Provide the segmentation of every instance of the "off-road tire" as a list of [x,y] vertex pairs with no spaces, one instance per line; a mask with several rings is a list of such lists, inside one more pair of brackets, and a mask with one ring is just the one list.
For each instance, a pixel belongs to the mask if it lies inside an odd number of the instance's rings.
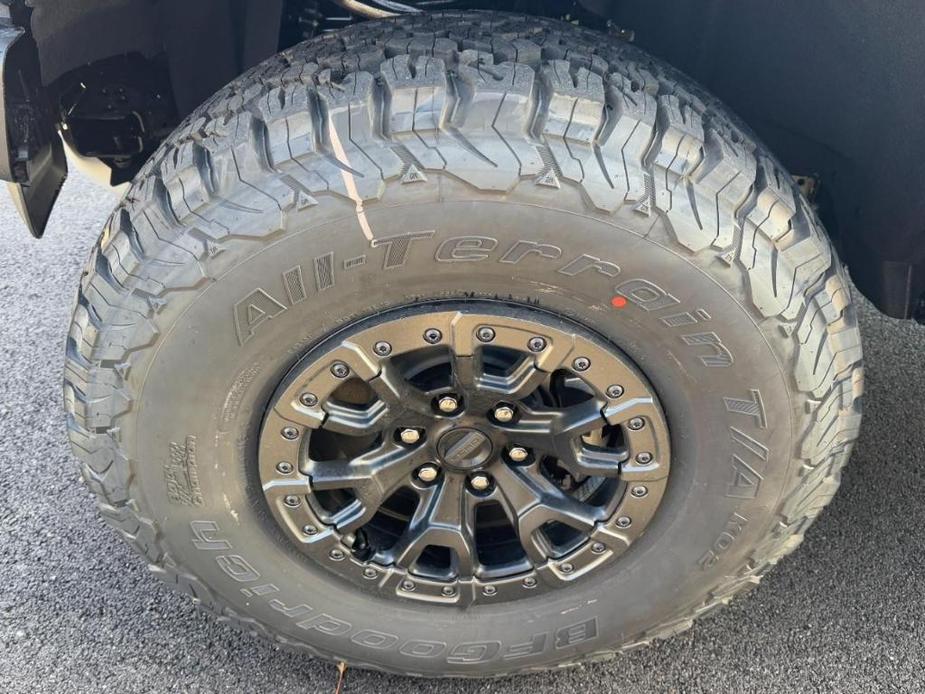
[[[312,655],[407,674],[480,676],[534,670],[606,657],[688,629],[694,620],[756,585],[772,565],[799,545],[807,528],[833,495],[859,427],[862,378],[860,341],[847,283],[818,221],[785,170],[719,102],[674,69],[619,40],[557,21],[487,13],[443,13],[367,23],[299,45],[250,70],[197,109],[144,166],[105,228],[83,274],[67,344],[65,396],[69,437],[104,518],[139,551],[155,574],[226,620]],[[633,358],[660,392],[672,432],[672,481],[658,518],[610,573],[545,597],[554,613],[526,600],[454,614],[453,609],[349,599],[277,533],[253,479],[253,448],[262,408],[285,372],[307,348],[341,325],[407,302],[469,297],[511,301],[566,315],[611,339]],[[649,594],[638,578],[657,585],[665,572],[675,587]]]

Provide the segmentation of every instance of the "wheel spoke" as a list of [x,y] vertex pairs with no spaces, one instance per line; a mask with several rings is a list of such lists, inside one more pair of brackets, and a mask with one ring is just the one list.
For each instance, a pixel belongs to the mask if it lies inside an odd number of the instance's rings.
[[519,468],[500,466],[495,470],[495,478],[505,508],[512,523],[517,530],[520,541],[529,558],[535,563],[546,561],[548,549],[537,531],[547,522],[556,521],[588,533],[599,519],[596,509],[569,496],[539,473],[524,467]]
[[348,532],[361,526],[370,520],[385,501],[400,487],[407,482],[414,469],[425,462],[428,457],[419,449],[408,449],[389,441],[372,451],[352,460],[313,461],[308,468],[312,490],[350,489],[356,496],[357,500],[332,516],[334,524],[343,532]]
[[329,403],[325,405],[326,416],[321,428],[334,433],[357,437],[366,436],[375,431],[385,417],[386,413],[386,407],[382,402],[377,402],[364,409],[344,405],[336,403]]
[[396,366],[391,362],[386,360],[380,363],[381,372],[367,383],[387,410],[386,422],[392,423],[403,417],[421,415],[429,417],[431,413],[430,399],[427,394],[407,381]]
[[521,400],[529,396],[549,378],[549,373],[541,370],[536,367],[532,358],[528,357],[521,360],[511,373],[505,376],[491,375],[485,375],[482,380],[482,387],[492,391],[509,401]]
[[410,567],[428,546],[434,545],[451,549],[454,554],[454,568],[457,576],[473,575],[477,562],[474,534],[474,505],[472,495],[466,491],[464,479],[460,476],[446,476],[439,483],[423,492],[418,507],[407,528],[391,551],[394,561]]

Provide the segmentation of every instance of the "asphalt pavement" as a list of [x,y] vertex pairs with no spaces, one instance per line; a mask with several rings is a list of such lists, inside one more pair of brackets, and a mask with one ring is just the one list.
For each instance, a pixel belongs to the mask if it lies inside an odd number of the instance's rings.
[[[0,692],[333,692],[338,675],[333,665],[290,654],[219,623],[150,575],[142,562],[99,518],[67,444],[61,400],[62,352],[74,290],[87,253],[116,198],[75,175],[65,187],[43,241],[31,240],[4,191],[0,193]],[[772,572],[758,589],[681,635],[609,662],[554,673],[491,681],[421,681],[348,670],[343,692],[530,693],[641,692],[922,692],[925,680],[925,327],[884,318],[862,299],[860,305],[867,366],[866,412],[861,437],[837,498],[809,532],[802,547]]]

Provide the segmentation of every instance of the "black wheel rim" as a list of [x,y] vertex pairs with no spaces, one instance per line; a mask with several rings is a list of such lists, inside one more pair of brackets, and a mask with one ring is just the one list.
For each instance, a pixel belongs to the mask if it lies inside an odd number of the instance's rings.
[[473,302],[457,306],[414,306],[350,326],[310,351],[288,374],[272,399],[261,430],[258,465],[264,494],[276,522],[302,552],[330,571],[381,595],[459,605],[517,599],[564,587],[614,561],[643,533],[659,506],[667,484],[670,462],[668,428],[654,391],[637,367],[618,349],[583,328],[534,309]]

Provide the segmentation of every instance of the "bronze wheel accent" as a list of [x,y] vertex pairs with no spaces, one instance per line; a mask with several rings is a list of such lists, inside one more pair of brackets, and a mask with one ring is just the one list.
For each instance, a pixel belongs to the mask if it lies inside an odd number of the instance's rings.
[[665,419],[654,392],[638,369],[618,349],[582,328],[534,309],[475,302],[452,306],[411,307],[347,328],[309,352],[290,372],[274,395],[263,424],[259,447],[259,472],[264,493],[274,518],[300,550],[317,563],[368,590],[387,595],[451,604],[506,601],[565,586],[615,560],[644,531],[660,504],[669,475],[669,437]]

